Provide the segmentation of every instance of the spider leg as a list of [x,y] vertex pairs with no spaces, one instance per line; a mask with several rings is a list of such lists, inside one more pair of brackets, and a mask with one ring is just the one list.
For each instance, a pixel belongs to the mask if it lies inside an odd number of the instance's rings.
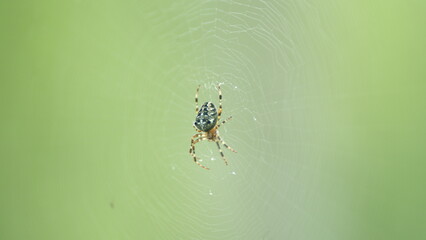
[[190,154],[192,154],[192,152],[195,152],[195,147],[193,146],[194,144],[194,140],[199,137],[201,137],[204,135],[202,134],[196,134],[192,136],[191,139],[191,145],[189,151]]
[[237,151],[232,148],[225,143],[225,141],[223,141],[218,135],[217,138],[221,143],[222,144],[228,149],[232,151],[233,152],[237,153]]
[[199,108],[198,105],[198,96],[200,85],[198,85],[196,92],[195,98],[195,102],[196,106],[195,112],[198,113]]
[[224,161],[227,166],[228,164],[228,163],[220,147],[219,141],[216,141],[216,143],[222,158]]
[[[191,139],[191,146],[189,150],[190,155],[193,157],[195,163],[196,163],[201,167],[208,170],[210,169],[204,166],[200,163],[197,160],[197,158],[195,152],[195,145],[196,143],[208,139],[203,135],[205,134],[195,134]],[[195,140],[194,139],[198,137],[201,137]]]
[[218,120],[220,120],[222,111],[222,93],[220,87],[220,85],[218,85],[217,89],[218,87],[219,101],[219,105],[218,116]]
[[232,119],[232,116],[229,117],[217,125],[217,128],[219,128],[219,127]]

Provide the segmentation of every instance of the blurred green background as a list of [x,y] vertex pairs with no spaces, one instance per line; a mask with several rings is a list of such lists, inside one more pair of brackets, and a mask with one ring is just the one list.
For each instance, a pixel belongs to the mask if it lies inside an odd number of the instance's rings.
[[[0,239],[426,239],[425,151],[426,121],[425,103],[426,5],[423,1],[302,1],[155,1],[1,1],[0,6],[1,48],[0,133]],[[223,150],[230,164],[225,167],[214,143],[200,142],[197,153],[212,170],[207,171],[194,164],[188,152],[194,117],[194,97],[196,86],[201,84],[200,101],[217,101],[216,84],[221,84],[224,98],[224,117],[233,116],[233,120],[222,127],[221,135],[238,153]]]

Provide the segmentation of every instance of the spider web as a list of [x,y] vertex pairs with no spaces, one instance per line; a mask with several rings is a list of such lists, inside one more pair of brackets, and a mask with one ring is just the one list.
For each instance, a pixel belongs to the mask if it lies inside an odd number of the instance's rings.
[[[419,1],[406,4],[387,2],[288,1],[221,0],[187,1],[72,1],[65,5],[42,2],[32,9],[26,4],[5,4],[5,59],[3,69],[5,81],[2,122],[2,187],[0,239],[387,239],[420,238],[424,233],[424,135],[424,71],[424,44],[426,34],[417,28],[424,15]],[[220,137],[239,153],[222,148],[230,165],[224,165],[215,143],[204,141],[197,144],[196,152],[201,162],[212,170],[201,169],[189,155],[190,137],[197,133],[192,126],[195,116],[194,94],[200,84],[199,103],[210,101],[218,105],[217,85],[221,86],[223,97],[223,120],[232,115],[233,119],[220,128]]]
[[[325,62],[325,56],[318,56],[318,48],[332,41],[325,28],[316,6],[306,1],[201,1],[188,5],[184,3],[174,3],[170,7],[149,15],[150,20],[156,23],[154,27],[161,41],[167,42],[165,52],[177,60],[162,70],[165,78],[172,82],[163,88],[166,107],[159,118],[162,127],[159,137],[162,141],[158,158],[170,171],[167,177],[171,184],[162,190],[169,195],[168,199],[159,199],[160,203],[164,203],[162,210],[169,213],[170,218],[160,220],[162,224],[172,227],[175,237],[183,239],[280,239],[284,236],[303,239],[331,238],[333,233],[325,231],[335,222],[324,222],[318,218],[322,210],[316,206],[330,200],[322,195],[320,171],[324,146],[318,145],[331,130],[325,117],[320,117],[327,99],[318,79],[326,75],[327,66],[313,62]],[[196,133],[192,127],[195,115],[194,97],[196,88],[200,84],[199,104],[208,101],[218,102],[217,84],[221,85],[223,96],[223,119],[232,115],[233,119],[220,128],[220,135],[230,146],[237,150],[237,154],[222,148],[230,166],[225,166],[214,143],[204,141],[197,144],[196,152],[202,164],[212,169],[208,172],[196,165],[188,153],[191,136]],[[175,93],[174,88],[187,90]],[[328,216],[332,216],[333,212],[329,210]],[[317,44],[309,39],[316,39]]]

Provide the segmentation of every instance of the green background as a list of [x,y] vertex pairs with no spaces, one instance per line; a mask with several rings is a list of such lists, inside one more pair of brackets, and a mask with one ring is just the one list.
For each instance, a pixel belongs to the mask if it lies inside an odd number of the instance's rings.
[[[0,6],[1,51],[0,127],[0,239],[424,239],[426,235],[425,151],[426,121],[425,104],[426,4],[421,1],[302,1],[207,1],[1,1]],[[223,150],[230,164],[224,165],[214,143],[200,142],[197,153],[212,170],[207,171],[194,164],[188,153],[194,115],[194,97],[196,86],[201,84],[200,101],[217,101],[216,84],[221,84],[224,98],[224,117],[233,116],[233,120],[222,127],[221,135],[238,153]]]

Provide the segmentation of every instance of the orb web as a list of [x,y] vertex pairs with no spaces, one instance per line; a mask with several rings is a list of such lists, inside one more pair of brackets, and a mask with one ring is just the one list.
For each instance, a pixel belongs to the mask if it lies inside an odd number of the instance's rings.
[[[324,132],[328,131],[327,127],[310,119],[318,113],[316,108],[327,99],[322,92],[315,90],[316,84],[312,81],[322,70],[312,63],[316,50],[307,33],[328,38],[316,6],[306,1],[201,1],[190,4],[175,1],[171,6],[148,15],[159,41],[165,43],[164,53],[171,57],[160,73],[171,82],[164,85],[158,84],[168,107],[160,110],[158,120],[162,126],[157,137],[161,140],[159,157],[162,166],[170,169],[169,175],[165,176],[171,184],[162,189],[169,198],[159,200],[172,217],[160,221],[165,225],[171,226],[176,236],[189,239],[277,239],[283,236],[306,238],[315,236],[316,231],[306,232],[304,228],[321,230],[321,221],[315,217],[315,199],[319,194],[314,190],[318,185],[318,172],[321,167],[321,158],[316,141]],[[218,103],[217,85],[221,86],[223,97],[223,108],[222,119],[232,116],[232,120],[219,129],[220,135],[238,154],[222,148],[230,166],[224,165],[215,143],[204,141],[197,144],[196,151],[201,163],[212,169],[207,171],[196,165],[189,154],[190,137],[196,133],[192,126],[196,115],[194,98],[197,85],[201,85],[198,103],[209,102]]]

